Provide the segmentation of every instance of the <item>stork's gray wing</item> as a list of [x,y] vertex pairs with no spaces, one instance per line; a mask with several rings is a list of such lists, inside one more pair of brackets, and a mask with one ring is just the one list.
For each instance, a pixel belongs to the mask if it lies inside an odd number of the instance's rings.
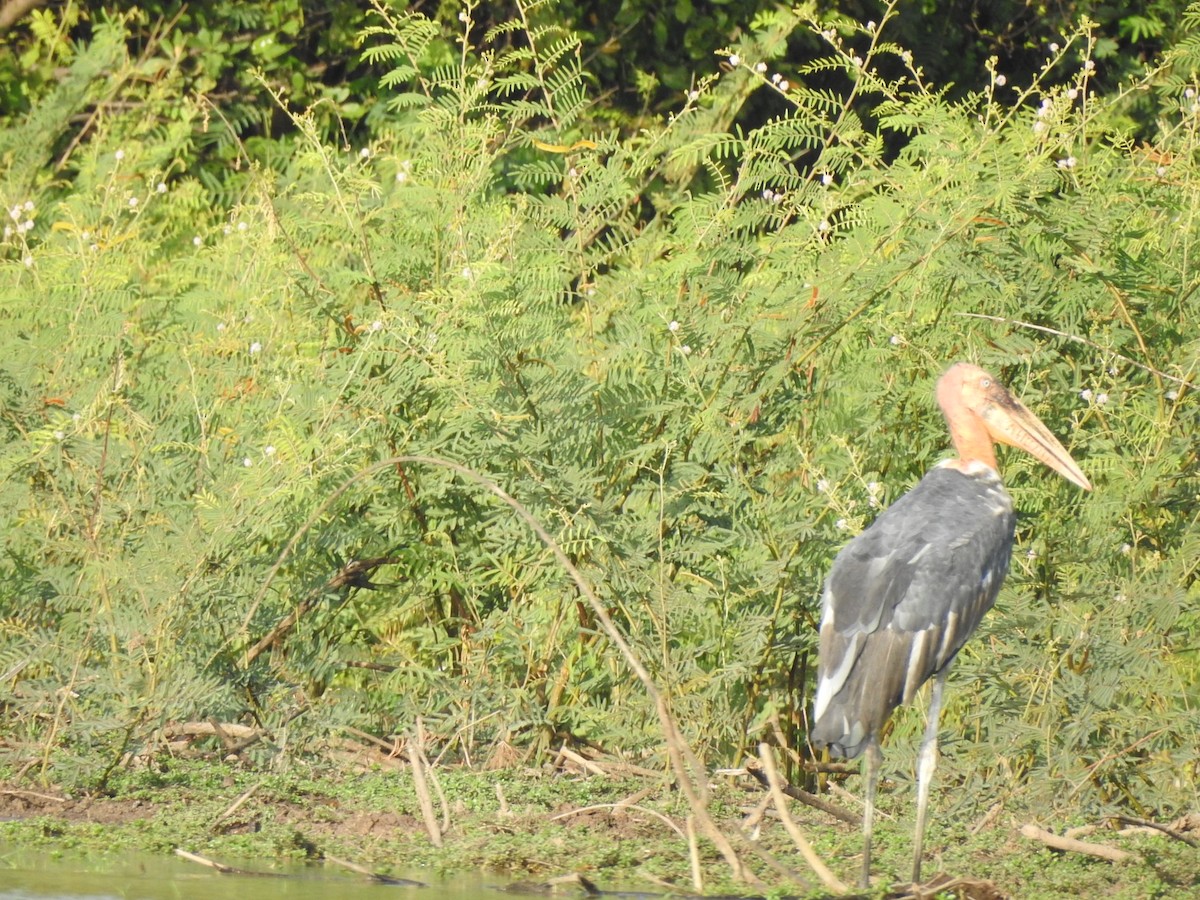
[[896,705],[909,702],[926,679],[949,664],[994,602],[1009,565],[1015,521],[1011,503],[994,471],[988,470],[967,474],[949,466],[932,469],[920,482],[838,553],[824,591],[812,742],[845,757],[854,758],[880,730]]

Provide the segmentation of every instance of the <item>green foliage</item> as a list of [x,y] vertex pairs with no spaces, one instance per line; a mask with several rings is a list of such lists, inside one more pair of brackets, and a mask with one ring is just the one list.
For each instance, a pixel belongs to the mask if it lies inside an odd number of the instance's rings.
[[[586,575],[661,687],[688,737],[714,764],[781,730],[802,749],[820,584],[836,549],[944,454],[946,436],[929,394],[948,360],[970,358],[999,373],[1066,441],[1098,488],[1087,498],[1015,454],[1002,461],[1022,518],[1015,563],[997,610],[961,657],[945,724],[948,778],[963,779],[962,804],[983,803],[1002,789],[1070,808],[1169,810],[1195,805],[1197,667],[1195,313],[1192,257],[1200,195],[1187,40],[1133,90],[1109,102],[1091,93],[1088,59],[1057,84],[1044,68],[1009,101],[999,82],[952,102],[889,37],[891,10],[871,29],[781,10],[760,16],[727,73],[708,72],[680,108],[623,136],[597,105],[579,41],[526,6],[482,35],[469,10],[456,33],[398,5],[377,8],[361,36],[387,108],[371,141],[353,150],[328,140],[323,105],[298,105],[266,79],[291,138],[232,147],[237,173],[207,183],[190,173],[196,123],[208,114],[169,79],[137,81],[120,21],[108,22],[0,147],[11,164],[0,189],[10,225],[0,246],[5,352],[0,368],[0,650],[12,765],[95,786],[163,745],[168,725],[195,718],[256,722],[271,736],[251,754],[304,756],[335,743],[348,728],[401,737],[423,728],[432,747],[463,760],[533,758],[563,741],[588,741],[652,758],[662,750],[656,714],[547,550],[492,495],[443,468],[385,462],[400,454],[445,457],[487,476],[524,503]],[[45,171],[95,93],[131,101],[72,146],[70,181]],[[1141,148],[1115,125],[1134,92],[1159,102],[1160,130]],[[771,62],[796,32],[821,48],[783,82]],[[892,764],[903,771],[920,713],[897,715]],[[366,581],[335,578],[352,560],[386,560]],[[771,114],[756,128],[728,128],[751,99]],[[1063,38],[1065,55],[1094,47],[1083,31]]]

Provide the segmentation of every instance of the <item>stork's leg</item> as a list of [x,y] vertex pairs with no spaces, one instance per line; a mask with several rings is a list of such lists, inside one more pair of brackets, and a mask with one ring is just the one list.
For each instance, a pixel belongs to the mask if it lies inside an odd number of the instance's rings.
[[927,725],[920,752],[918,767],[918,784],[916,829],[914,839],[914,861],[912,881],[914,885],[920,885],[924,834],[930,786],[936,766],[938,751],[938,730],[943,690],[949,665],[936,675],[932,686]]
[[865,808],[863,821],[864,833],[864,845],[862,871],[860,878],[860,887],[865,890],[869,888],[869,884],[876,791],[881,761],[881,753],[877,738],[873,734],[867,745],[864,758],[865,773],[867,782]]

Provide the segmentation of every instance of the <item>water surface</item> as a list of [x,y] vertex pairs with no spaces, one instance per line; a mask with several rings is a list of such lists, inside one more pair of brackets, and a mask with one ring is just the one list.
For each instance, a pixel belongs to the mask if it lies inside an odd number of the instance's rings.
[[388,873],[428,883],[428,888],[414,888],[379,884],[330,865],[231,860],[220,860],[232,866],[283,877],[259,877],[225,874],[170,856],[127,854],[100,858],[67,857],[0,846],[0,900],[343,900],[464,900],[481,896],[506,897],[492,888],[504,881],[476,875],[442,881],[421,872]]

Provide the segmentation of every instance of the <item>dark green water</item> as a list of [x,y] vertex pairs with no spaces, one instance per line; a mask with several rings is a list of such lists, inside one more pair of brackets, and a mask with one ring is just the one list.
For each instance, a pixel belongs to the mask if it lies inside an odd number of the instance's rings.
[[281,900],[410,900],[463,900],[480,897],[502,898],[508,895],[492,889],[503,880],[477,876],[441,881],[420,873],[405,873],[405,877],[429,883],[429,888],[400,887],[377,884],[332,866],[265,863],[221,860],[240,868],[271,873],[288,877],[252,877],[224,874],[172,857],[131,854],[99,859],[69,857],[58,859],[46,853],[35,853],[11,847],[0,847],[0,900]]

